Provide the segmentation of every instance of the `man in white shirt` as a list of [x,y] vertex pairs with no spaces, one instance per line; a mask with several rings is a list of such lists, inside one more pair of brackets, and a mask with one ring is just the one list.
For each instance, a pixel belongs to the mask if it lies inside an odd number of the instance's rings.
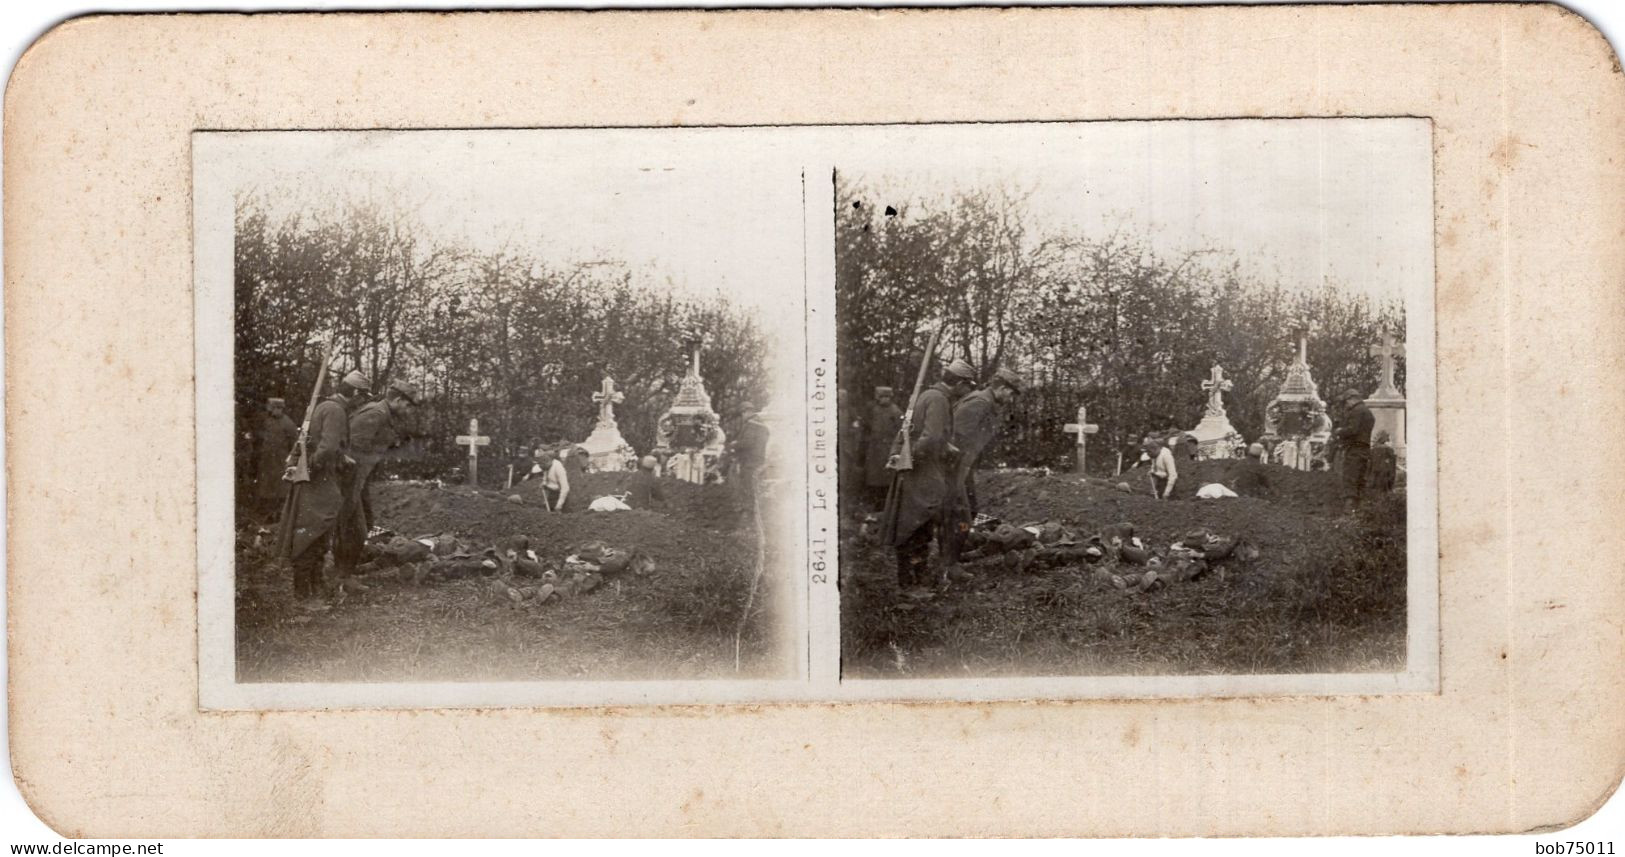
[[1153,442],[1146,444],[1146,453],[1152,457],[1151,479],[1153,496],[1162,499],[1169,499],[1178,476],[1174,455],[1168,445]]
[[553,452],[538,447],[534,455],[535,461],[526,479],[539,477],[543,478],[544,501],[549,511],[563,511],[570,492],[569,478],[565,466]]

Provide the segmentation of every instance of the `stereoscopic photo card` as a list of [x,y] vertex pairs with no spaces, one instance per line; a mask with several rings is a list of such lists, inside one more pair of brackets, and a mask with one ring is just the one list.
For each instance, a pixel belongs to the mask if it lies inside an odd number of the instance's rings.
[[18,785],[43,819],[66,836],[657,835],[1245,835],[1511,832],[1578,822],[1613,791],[1624,769],[1617,483],[1623,455],[1603,439],[1620,414],[1622,79],[1613,53],[1590,25],[1554,6],[142,16],[77,18],[44,35],[14,70],[5,115],[11,737]]

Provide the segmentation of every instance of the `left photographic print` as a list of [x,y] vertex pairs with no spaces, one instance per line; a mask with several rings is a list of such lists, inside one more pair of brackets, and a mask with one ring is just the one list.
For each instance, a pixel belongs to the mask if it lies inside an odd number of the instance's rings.
[[803,492],[805,191],[801,167],[741,131],[630,130],[201,132],[194,135],[200,529],[200,678],[205,708],[701,702],[773,698],[773,683],[805,679],[805,592],[797,585],[802,541],[793,499]]

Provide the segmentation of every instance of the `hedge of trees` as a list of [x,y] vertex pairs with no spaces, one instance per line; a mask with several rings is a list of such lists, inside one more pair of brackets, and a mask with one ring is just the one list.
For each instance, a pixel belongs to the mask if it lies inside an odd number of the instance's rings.
[[285,214],[263,196],[248,194],[238,198],[235,236],[235,369],[240,445],[267,397],[282,397],[296,423],[302,417],[320,361],[320,347],[309,343],[327,331],[335,335],[338,368],[366,371],[379,391],[393,378],[409,379],[426,394],[402,474],[435,477],[460,468],[468,450],[452,442],[474,416],[493,444],[481,454],[502,457],[534,442],[583,441],[598,412],[591,396],[608,375],[626,395],[616,412],[622,433],[640,451],[653,446],[657,418],[670,405],[686,367],[684,332],[698,328],[707,336],[702,363],[708,391],[726,426],[744,400],[765,401],[767,343],[751,315],[719,294],[708,298],[681,297],[651,273],[635,272],[614,259],[563,265],[543,261],[535,247],[482,252],[430,238],[411,210],[387,195],[334,201],[323,207]]
[[990,455],[994,461],[1019,466],[1063,466],[1072,454],[1074,438],[1061,430],[1083,404],[1100,430],[1089,446],[1091,471],[1109,468],[1147,432],[1195,427],[1207,398],[1200,385],[1216,363],[1235,384],[1225,399],[1231,421],[1249,440],[1262,433],[1264,408],[1277,393],[1296,351],[1296,328],[1309,324],[1308,360],[1324,399],[1350,386],[1369,393],[1378,383],[1378,361],[1366,351],[1387,330],[1404,335],[1403,304],[1375,302],[1368,294],[1331,282],[1307,285],[1273,282],[1248,273],[1264,260],[1244,260],[1222,250],[1200,250],[1173,258],[1153,251],[1141,236],[1072,234],[1034,222],[1023,193],[1004,187],[964,190],[936,197],[904,197],[837,175],[836,254],[839,380],[860,412],[874,386],[890,385],[908,395],[929,330],[937,321],[946,324],[939,358],[963,357],[987,377],[1000,366],[1012,366],[1031,382]]

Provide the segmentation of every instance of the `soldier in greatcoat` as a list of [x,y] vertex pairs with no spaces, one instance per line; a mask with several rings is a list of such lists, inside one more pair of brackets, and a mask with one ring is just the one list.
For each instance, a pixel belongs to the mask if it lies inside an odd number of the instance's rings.
[[846,388],[838,388],[837,393],[837,482],[840,495],[843,499],[843,512],[850,514],[860,484],[862,451],[861,422],[851,405]]
[[762,413],[754,403],[747,401],[738,407],[744,418],[740,423],[738,433],[733,442],[734,464],[735,464],[734,479],[745,496],[754,498],[764,469],[767,465],[767,445],[772,436],[772,430],[762,418]]
[[370,391],[371,381],[359,371],[351,371],[338,385],[333,395],[318,403],[313,411],[307,441],[310,481],[302,485],[291,508],[284,511],[293,516],[287,552],[293,570],[295,598],[310,599],[322,594],[322,568],[329,544],[343,514],[349,479],[356,463],[349,453],[349,416],[363,394]]
[[933,538],[945,552],[953,523],[950,517],[954,504],[953,481],[959,451],[954,444],[953,404],[973,389],[975,370],[962,360],[955,360],[944,370],[940,381],[921,392],[914,404],[910,432],[912,468],[899,472],[895,509],[889,511],[886,534],[896,551],[899,587],[912,596],[927,596],[933,580],[928,564]]
[[874,399],[863,425],[863,481],[870,504],[875,509],[883,508],[891,482],[892,473],[886,465],[900,429],[903,412],[893,399],[894,392],[891,387],[881,386],[875,388]]
[[1367,488],[1371,494],[1382,494],[1392,491],[1396,482],[1397,470],[1397,453],[1391,444],[1391,435],[1386,430],[1376,432],[1373,445],[1370,450],[1370,461],[1368,473]]
[[1344,416],[1335,432],[1337,451],[1342,454],[1341,471],[1344,501],[1347,509],[1352,510],[1364,499],[1366,478],[1370,460],[1370,443],[1374,426],[1374,417],[1357,389],[1348,388],[1339,399],[1346,408]]
[[288,454],[293,448],[298,436],[298,426],[285,414],[285,400],[271,397],[267,402],[265,411],[254,433],[255,457],[255,496],[259,512],[274,515],[287,494],[288,484],[283,478]]

